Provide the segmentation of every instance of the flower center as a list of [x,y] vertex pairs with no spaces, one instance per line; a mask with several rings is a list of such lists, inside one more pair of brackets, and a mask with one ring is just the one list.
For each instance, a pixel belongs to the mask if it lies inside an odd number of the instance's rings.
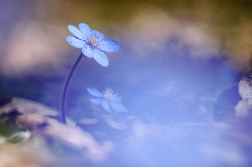
[[93,38],[91,38],[88,43],[90,45],[94,46],[96,44],[96,40]]
[[115,93],[114,92],[112,89],[107,88],[106,87],[104,92],[103,90],[104,98],[108,100],[112,100],[112,99],[119,94]]

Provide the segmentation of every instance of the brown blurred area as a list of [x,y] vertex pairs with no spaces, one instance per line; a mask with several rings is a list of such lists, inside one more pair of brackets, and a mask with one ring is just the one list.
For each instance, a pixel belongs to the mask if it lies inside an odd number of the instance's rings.
[[[98,0],[94,1],[82,0],[68,1],[70,0],[53,0],[55,1],[45,0],[41,1],[37,0],[15,0],[9,1],[5,0],[1,0],[0,32],[1,52],[1,71],[8,73],[14,73],[29,69],[33,66],[44,64],[52,66],[57,66],[52,68],[56,68],[59,63],[63,61],[64,53],[70,49],[64,39],[69,33],[66,27],[69,24],[76,25],[81,22],[88,23],[92,28],[97,29],[109,35],[116,31],[120,33],[127,31],[127,27],[131,25],[133,20],[143,11],[147,9],[151,12],[151,17],[158,19],[159,13],[162,13],[175,21],[182,22],[184,27],[188,24],[193,24],[206,30],[209,35],[216,40],[222,51],[228,54],[235,65],[239,68],[249,68],[249,62],[251,55],[251,47],[252,43],[250,37],[252,34],[251,2],[247,0],[235,1],[221,0],[207,1],[193,0],[195,1],[182,0],[174,1],[176,0],[168,1],[161,0],[155,1],[128,1],[124,0],[118,1],[113,0],[107,1]],[[144,19],[148,27],[148,20],[149,14],[140,19]],[[154,23],[162,25],[163,19]],[[193,34],[190,38],[196,38]]]
[[[35,68],[41,73],[49,69],[58,72],[61,68],[62,63],[66,60],[70,52],[78,53],[66,43],[65,38],[69,33],[67,29],[68,24],[78,25],[78,23],[83,22],[88,23],[93,29],[97,29],[112,38],[118,36],[118,34],[127,33],[131,28],[136,30],[136,33],[145,35],[146,28],[152,27],[151,31],[157,31],[155,36],[164,36],[167,31],[173,31],[174,24],[179,24],[175,29],[183,27],[190,27],[192,25],[198,29],[202,29],[214,42],[217,48],[220,48],[223,53],[226,53],[238,69],[245,71],[250,68],[249,61],[251,58],[251,47],[252,43],[250,39],[252,35],[252,18],[251,13],[252,7],[252,2],[248,0],[222,0],[204,1],[195,0],[191,1],[187,0],[172,0],[168,1],[162,0],[146,0],[130,1],[124,0],[118,1],[114,0],[106,1],[98,0],[94,1],[84,0],[76,0],[72,1],[68,0],[14,0],[10,1],[6,0],[1,0],[0,31],[0,50],[1,72],[5,74],[18,75],[31,71]],[[184,30],[182,28],[180,33],[190,39],[194,39],[200,43],[197,34],[191,33],[184,34]],[[130,45],[135,45],[133,40]]]

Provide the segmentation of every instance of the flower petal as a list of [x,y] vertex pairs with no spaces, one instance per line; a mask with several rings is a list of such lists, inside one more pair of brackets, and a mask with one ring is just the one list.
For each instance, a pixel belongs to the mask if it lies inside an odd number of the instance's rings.
[[115,102],[111,102],[110,104],[113,110],[120,112],[127,112],[127,109],[120,103]]
[[99,38],[97,39],[105,39],[106,38],[105,35],[98,31],[94,30],[93,31],[92,29],[91,34],[93,38],[94,36]]
[[103,97],[103,93],[98,90],[94,88],[90,89],[92,88],[87,88],[87,91],[92,95],[96,97]]
[[72,25],[68,25],[68,29],[76,38],[83,39],[85,38],[84,34],[82,32],[81,33],[79,29]]
[[86,46],[82,48],[82,51],[83,55],[84,55],[89,58],[93,58],[94,57],[94,53],[92,49],[88,46]]
[[121,102],[121,98],[118,96],[117,96],[113,97],[114,98],[110,101],[117,102]]
[[89,26],[88,25],[84,23],[80,23],[79,25],[79,29],[84,36],[84,37],[88,37],[90,35],[90,31],[91,31]]
[[68,36],[66,39],[69,44],[76,48],[82,48],[84,46],[84,42],[81,40],[77,39],[77,38],[72,36]]
[[94,51],[94,59],[101,65],[105,67],[107,67],[109,64],[108,58],[105,53],[97,49],[92,50]]
[[94,98],[90,98],[90,101],[95,104],[98,105],[100,105],[101,104],[103,99]]
[[112,112],[109,105],[109,101],[105,100],[104,101],[103,99],[102,104],[103,109],[109,112]]
[[105,52],[113,52],[117,51],[120,47],[120,45],[117,41],[110,39],[103,39],[99,44],[97,47],[101,50]]

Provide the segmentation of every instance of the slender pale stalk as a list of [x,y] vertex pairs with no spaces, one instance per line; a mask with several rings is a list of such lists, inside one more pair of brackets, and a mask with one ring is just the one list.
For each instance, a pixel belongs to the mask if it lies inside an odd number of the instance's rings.
[[102,113],[103,113],[103,109],[100,105],[100,108],[98,112],[97,111],[96,119],[99,119]]
[[65,124],[66,124],[66,120],[65,105],[66,107],[65,102],[66,96],[68,87],[71,80],[71,78],[76,68],[82,57],[82,53],[81,53],[73,66],[69,74],[65,83],[62,96],[61,103],[61,121]]

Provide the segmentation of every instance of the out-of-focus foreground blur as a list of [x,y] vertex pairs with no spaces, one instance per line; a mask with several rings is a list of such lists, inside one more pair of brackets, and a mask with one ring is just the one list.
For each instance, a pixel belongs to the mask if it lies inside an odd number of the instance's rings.
[[[252,165],[251,157],[252,153],[251,112],[240,117],[235,108],[242,98],[238,91],[238,84],[241,79],[252,68],[252,0],[137,0],[133,1],[119,0],[0,0],[0,106],[8,99],[16,97],[32,100],[59,111],[60,101],[65,80],[69,72],[81,51],[69,45],[66,41],[66,37],[72,34],[66,29],[69,24],[76,26],[80,23],[86,23],[93,29],[104,33],[106,37],[117,40],[121,47],[117,52],[107,53],[110,63],[108,67],[102,67],[93,59],[83,57],[74,74],[69,87],[66,103],[67,115],[76,122],[81,119],[91,118],[98,107],[90,103],[87,87],[96,88],[103,91],[106,86],[119,94],[128,110],[123,116],[128,127],[127,131],[115,135],[113,129],[89,131],[92,136],[82,134],[92,139],[90,147],[92,153],[70,158],[68,163],[60,162],[60,155],[67,157],[68,153],[61,153],[67,150],[71,156],[71,150],[59,148],[56,158],[47,154],[54,154],[49,150],[50,146],[41,151],[40,157],[29,157],[37,151],[32,151],[33,147],[40,148],[44,141],[33,141],[19,147],[0,142],[0,167],[15,166],[81,166],[85,163],[89,166],[142,166],[146,167],[189,166],[214,166],[218,167],[231,166],[248,166]],[[93,162],[82,162],[78,158],[86,158]],[[95,157],[99,154],[102,160],[97,163]],[[50,132],[47,129],[46,134],[57,134],[57,130]],[[61,130],[58,136],[64,136],[65,131]],[[83,134],[87,130],[82,127]]]

